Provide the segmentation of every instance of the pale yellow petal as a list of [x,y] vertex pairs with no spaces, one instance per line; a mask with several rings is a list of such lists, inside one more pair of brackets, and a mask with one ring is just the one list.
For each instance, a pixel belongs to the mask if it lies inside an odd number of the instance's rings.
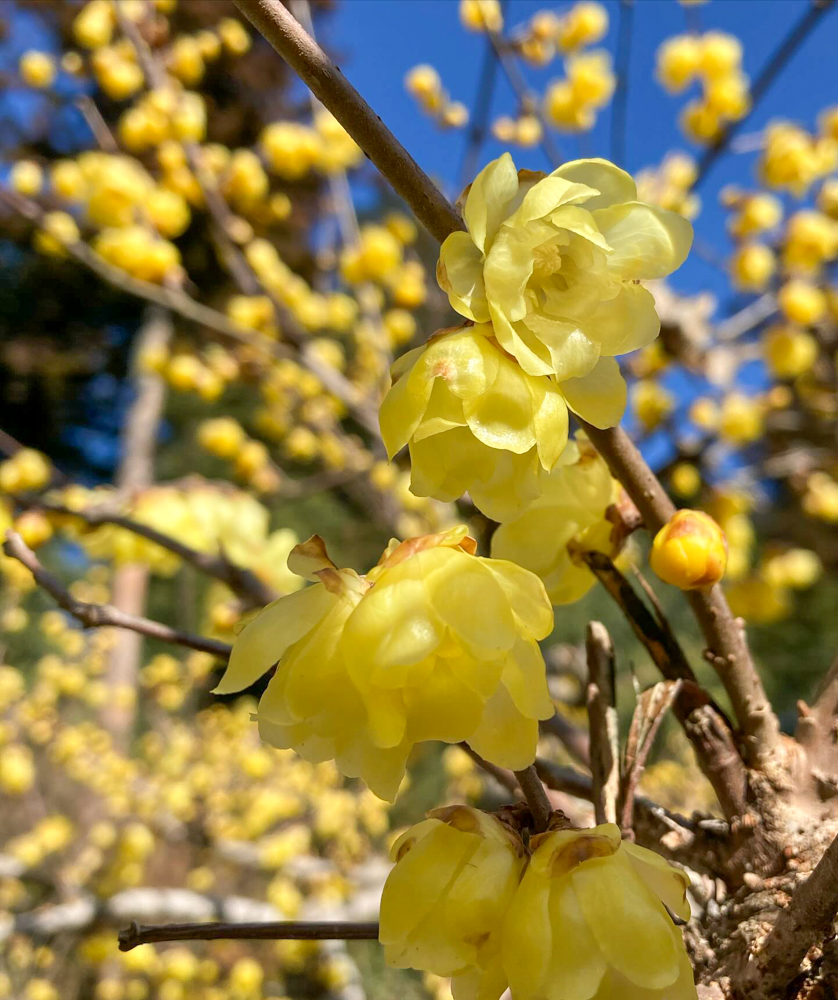
[[477,176],[472,184],[464,205],[464,218],[470,235],[477,247],[485,252],[490,245],[506,213],[508,203],[515,197],[518,189],[518,174],[511,156],[508,152],[497,159],[489,163]]
[[505,225],[512,226],[523,226],[534,220],[543,218],[565,206],[572,205],[595,198],[598,192],[584,184],[574,183],[564,178],[551,174],[539,181],[527,191],[519,208],[506,220]]
[[441,379],[452,394],[462,399],[466,399],[482,394],[495,379],[502,354],[482,335],[475,332],[473,327],[441,338],[430,345],[416,365],[412,374],[412,378],[426,380]]
[[509,655],[502,676],[502,683],[508,691],[517,709],[529,719],[548,719],[556,712],[547,687],[545,662],[537,643],[531,639],[520,639]]
[[383,441],[387,450],[388,456],[392,459],[399,450],[406,445],[420,423],[431,395],[433,384],[429,379],[411,379],[412,372],[403,375],[392,385],[381,404],[379,412],[379,423]]
[[575,893],[585,919],[608,963],[634,984],[649,989],[661,989],[674,983],[679,973],[679,955],[677,931],[660,903],[644,885],[625,856],[619,852],[611,857],[589,860],[573,869],[570,875]]
[[546,1000],[588,1000],[596,992],[607,968],[607,963],[587,922],[580,907],[570,879],[565,877],[551,879],[549,907],[549,920],[553,929],[551,958],[547,974],[545,993]]
[[589,374],[581,378],[569,379],[560,383],[559,388],[569,408],[585,420],[599,428],[608,428],[616,426],[624,414],[627,398],[627,387],[615,358],[603,357]]
[[551,958],[553,933],[550,925],[549,910],[550,880],[528,868],[504,917],[502,932],[502,962],[514,997],[525,998],[535,998],[544,996],[544,987]]
[[[542,582],[536,574],[526,569],[516,561],[511,561],[497,556],[493,548],[493,557],[489,560],[480,559],[494,574],[501,586],[518,622],[531,638],[538,640],[546,638],[552,632],[554,621],[553,613]],[[501,529],[495,532],[495,537]]]
[[534,333],[549,351],[552,372],[561,381],[586,375],[593,369],[600,357],[599,330],[593,323],[583,325],[578,322],[566,320],[540,313],[530,313],[521,324]]
[[660,330],[660,322],[655,307],[654,297],[648,290],[634,283],[626,283],[615,298],[602,303],[585,326],[598,338],[603,356],[618,356],[647,346],[655,340]]
[[505,686],[501,684],[486,704],[480,726],[467,742],[483,757],[500,766],[521,771],[534,761],[538,737],[538,721],[525,716],[518,710]]
[[437,277],[439,285],[447,294],[453,308],[461,315],[478,322],[485,322],[489,319],[488,307],[483,279],[483,254],[473,241],[471,235],[465,232],[454,232],[443,242],[437,267]]
[[606,252],[612,250],[606,239],[600,231],[594,218],[590,211],[576,206],[566,206],[559,209],[550,216],[550,222],[557,227],[574,233]]
[[536,443],[533,415],[533,402],[528,385],[528,380],[515,363],[501,357],[496,379],[481,395],[464,400],[463,412],[470,429],[477,439],[492,448],[523,454],[529,451]]
[[597,225],[614,252],[608,257],[608,267],[610,272],[624,279],[661,278],[675,271],[685,260],[692,244],[693,230],[690,222],[678,213],[640,202],[630,202],[595,211],[594,215]]
[[319,583],[281,598],[269,605],[246,625],[235,641],[228,666],[213,694],[227,694],[242,690],[250,686],[280,658],[288,647],[299,640],[322,620],[338,599]]
[[497,236],[484,264],[484,279],[487,297],[493,307],[502,310],[511,322],[522,320],[527,312],[527,299],[524,293],[534,270],[534,244],[526,230],[514,229],[503,226]]
[[690,879],[684,870],[676,867],[654,852],[641,846],[625,841],[623,847],[636,871],[646,885],[672,912],[686,922],[690,919],[690,905],[686,896],[686,891],[690,885]]
[[553,366],[548,349],[523,323],[511,324],[502,311],[489,304],[496,337],[503,349],[513,356],[527,374],[540,376],[553,374]]
[[450,743],[458,743],[469,738],[481,721],[484,703],[483,697],[456,676],[446,661],[439,659],[424,683],[404,688],[404,697],[407,720],[407,737],[412,742],[435,740]]
[[586,185],[597,190],[599,194],[585,202],[587,210],[604,208],[613,204],[636,200],[637,194],[636,185],[630,175],[607,160],[597,158],[575,160],[564,164],[555,171],[552,175],[577,183]]

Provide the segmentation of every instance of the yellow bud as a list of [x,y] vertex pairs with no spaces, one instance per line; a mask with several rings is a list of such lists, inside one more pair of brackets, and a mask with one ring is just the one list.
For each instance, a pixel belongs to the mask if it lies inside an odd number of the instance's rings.
[[438,73],[432,66],[422,64],[412,68],[405,77],[405,85],[408,92],[418,99],[423,100],[437,95],[441,90],[441,81]]
[[700,471],[690,462],[681,462],[674,467],[671,474],[671,485],[674,492],[680,497],[689,498],[697,494],[700,490],[702,481]]
[[476,32],[489,32],[496,33],[503,30],[503,17],[499,0],[460,0],[459,11],[460,20],[463,26],[468,30]]
[[0,789],[8,795],[22,795],[31,788],[35,779],[35,768],[31,752],[24,744],[11,744],[0,749]]
[[816,286],[801,279],[792,279],[784,284],[778,294],[778,299],[781,310],[789,320],[804,326],[816,323],[822,319],[826,311],[827,306],[825,294]]
[[687,136],[697,142],[703,143],[712,142],[722,133],[722,122],[718,113],[703,100],[693,100],[686,105],[680,117],[681,127]]
[[774,253],[767,245],[759,243],[745,244],[737,250],[730,263],[734,285],[739,289],[751,291],[760,291],[764,290],[775,270],[776,264]]
[[15,163],[10,171],[9,180],[10,185],[13,190],[25,196],[32,197],[40,193],[43,183],[43,172],[40,166],[32,160],[20,160]]
[[15,521],[14,528],[21,536],[24,542],[32,549],[36,549],[50,539],[52,535],[52,527],[49,520],[44,513],[34,510],[23,512]]
[[115,21],[113,5],[106,0],[89,0],[76,17],[73,23],[73,33],[78,44],[85,48],[92,49],[98,49],[109,44],[111,39]]
[[71,201],[79,201],[83,199],[86,188],[86,183],[81,169],[74,160],[59,160],[52,167],[50,173],[50,181],[53,189],[57,195]]
[[80,241],[80,231],[73,217],[64,212],[49,212],[44,215],[41,228],[36,232],[33,238],[33,245],[38,251],[47,255],[60,256],[65,255],[65,246]]
[[727,559],[727,544],[724,533],[717,523],[708,515],[701,511],[683,509],[676,512],[666,525],[655,536],[650,556],[650,566],[661,579],[682,589],[696,589],[710,586],[718,582],[724,575]]
[[664,88],[673,94],[684,89],[694,78],[698,72],[702,56],[702,48],[698,39],[690,35],[671,37],[660,46],[657,56],[657,76]]
[[248,52],[252,44],[252,39],[243,24],[236,18],[223,18],[218,22],[217,31],[225,50],[231,55],[240,56]]
[[778,325],[770,328],[763,334],[763,346],[767,360],[773,372],[781,378],[795,378],[810,370],[818,357],[819,349],[817,340],[810,334],[794,327]]
[[234,459],[247,439],[244,430],[236,420],[230,417],[220,417],[205,421],[198,428],[197,437],[199,444],[218,457],[226,459]]
[[56,75],[56,66],[53,58],[46,53],[34,50],[29,50],[24,53],[19,62],[19,72],[25,83],[34,88],[46,88],[52,84]]
[[712,79],[728,76],[738,69],[741,63],[742,55],[742,46],[738,39],[731,35],[716,31],[711,31],[704,35],[700,43],[700,71]]
[[599,3],[583,0],[574,5],[561,19],[558,27],[557,44],[562,51],[567,52],[601,40],[608,30],[608,14],[606,8]]
[[722,438],[735,445],[746,445],[758,439],[763,431],[763,407],[759,400],[754,397],[734,392],[726,397],[722,406],[719,421],[719,433]]

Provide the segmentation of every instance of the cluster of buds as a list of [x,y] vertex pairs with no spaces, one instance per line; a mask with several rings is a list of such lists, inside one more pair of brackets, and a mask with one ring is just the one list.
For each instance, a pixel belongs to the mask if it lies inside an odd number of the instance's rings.
[[533,66],[545,66],[559,53],[567,55],[602,40],[607,33],[609,24],[608,12],[604,6],[592,0],[582,0],[560,15],[549,10],[538,10],[523,28],[515,33],[513,43],[524,59]]
[[819,133],[813,135],[797,124],[785,121],[777,121],[768,125],[763,134],[764,144],[759,164],[759,174],[763,183],[772,189],[788,191],[801,198],[814,182],[834,171],[838,162],[838,117],[833,110],[821,116]]
[[712,31],[699,36],[689,34],[672,37],[662,44],[658,51],[657,64],[658,79],[669,93],[680,93],[698,78],[702,85],[702,96],[689,102],[682,113],[681,124],[686,135],[695,142],[708,143],[716,140],[728,122],[741,120],[750,110],[749,83],[741,68],[742,50],[740,42],[733,36],[717,31]]
[[451,100],[449,94],[444,88],[438,72],[431,65],[421,64],[412,68],[405,77],[405,85],[407,90],[416,100],[421,108],[442,128],[461,128],[468,123],[468,110],[462,102]]
[[637,175],[638,195],[641,199],[678,213],[691,220],[698,215],[701,205],[700,197],[691,190],[697,176],[697,166],[693,157],[683,152],[673,152],[666,155],[658,168],[640,170]]

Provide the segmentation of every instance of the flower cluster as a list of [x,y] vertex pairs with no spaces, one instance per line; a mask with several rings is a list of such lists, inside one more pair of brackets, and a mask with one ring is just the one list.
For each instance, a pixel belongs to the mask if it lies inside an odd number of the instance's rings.
[[461,526],[443,533],[391,543],[376,567],[364,576],[334,566],[317,536],[292,551],[288,567],[315,583],[270,605],[242,630],[216,693],[231,693],[248,687],[279,660],[278,667],[259,704],[258,720],[263,738],[278,747],[291,747],[309,761],[334,759],[344,774],[360,777],[381,797],[393,800],[403,777],[407,757],[414,743],[433,739],[456,744],[466,739],[478,753],[503,766],[521,770],[533,761],[539,722],[554,712],[546,687],[545,668],[537,642],[552,630],[550,603],[538,578],[510,561],[476,557],[474,542]]
[[680,934],[666,910],[688,920],[687,875],[646,849],[621,840],[618,827],[607,823],[588,830],[554,829],[532,838],[528,851],[515,831],[499,819],[462,805],[431,811],[428,819],[404,832],[390,852],[396,864],[385,885],[381,906],[380,937],[389,964],[451,976],[454,997],[497,1000],[508,986],[522,1000],[551,996],[590,1000],[694,1000],[696,993],[690,964]]

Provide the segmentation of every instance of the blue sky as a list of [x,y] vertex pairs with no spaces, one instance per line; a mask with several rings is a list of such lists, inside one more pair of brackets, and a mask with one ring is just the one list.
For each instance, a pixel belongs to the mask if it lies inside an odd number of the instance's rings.
[[[465,140],[465,132],[441,133],[417,108],[403,86],[404,73],[421,61],[436,66],[452,98],[474,104],[485,39],[464,30],[459,23],[457,0],[341,0],[333,14],[323,19],[322,37],[348,77],[417,160],[453,194]],[[625,168],[633,172],[658,162],[669,149],[698,151],[678,131],[677,116],[687,97],[667,95],[654,79],[655,53],[662,40],[687,29],[686,11],[676,0],[636,0],[634,18]],[[756,131],[772,118],[787,117],[813,129],[818,112],[831,103],[838,103],[838,78],[835,61],[838,50],[838,10],[827,14],[743,128],[744,133]],[[788,30],[808,10],[809,0],[714,0],[697,8],[702,30],[719,29],[736,34],[744,45],[744,70],[753,78]],[[753,185],[756,154],[731,154],[718,161],[702,188],[703,211],[696,222],[697,235],[723,256],[730,252],[717,193],[724,184]],[[724,277],[694,253],[673,281],[684,292],[710,288],[722,296],[726,288]],[[585,149],[571,136],[556,137],[567,159],[589,154],[610,157],[610,107],[601,115]],[[539,9],[568,7],[526,0],[512,0],[507,6],[507,24],[521,24]],[[499,74],[491,117],[515,112],[515,98],[505,79]],[[563,73],[560,59],[543,69],[524,68],[531,86],[541,91],[549,80]],[[541,150],[512,150],[518,165],[540,170],[548,166]],[[610,28],[603,45],[615,51],[619,13],[617,0],[609,0]],[[481,166],[504,150],[493,138],[484,147]],[[742,303],[734,299],[720,304],[723,312]]]

